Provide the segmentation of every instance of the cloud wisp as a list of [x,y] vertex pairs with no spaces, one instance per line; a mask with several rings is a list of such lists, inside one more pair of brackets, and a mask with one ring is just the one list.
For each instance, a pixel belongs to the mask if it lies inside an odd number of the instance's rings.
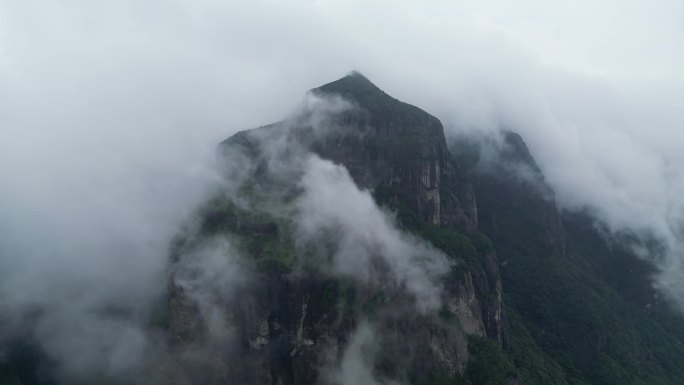
[[[333,255],[331,272],[356,279],[373,286],[379,285],[388,278],[381,271],[387,268],[394,285],[403,288],[415,298],[417,309],[423,313],[437,310],[441,305],[441,293],[440,278],[450,270],[450,264],[443,254],[417,238],[399,230],[394,223],[394,218],[379,208],[368,191],[360,190],[355,184],[345,168],[312,155],[306,161],[304,174],[300,183],[303,193],[297,204],[296,222],[298,240],[306,244],[311,243],[329,244],[325,251],[332,251]],[[331,250],[330,242],[334,243]]]
[[375,337],[377,333],[373,325],[366,321],[362,321],[353,332],[338,364],[324,372],[325,374],[324,383],[331,385],[349,385],[356,384],[379,385],[394,385],[398,383],[380,379],[373,373],[372,366],[368,362],[373,362],[376,348],[377,349]]

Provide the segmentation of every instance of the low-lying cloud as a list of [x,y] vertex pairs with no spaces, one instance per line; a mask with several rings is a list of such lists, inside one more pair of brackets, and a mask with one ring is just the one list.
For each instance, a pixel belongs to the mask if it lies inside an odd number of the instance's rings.
[[372,324],[364,320],[357,327],[351,335],[339,362],[334,366],[324,372],[324,383],[331,385],[350,385],[354,384],[377,385],[396,385],[394,381],[381,379],[374,373],[373,364],[377,350],[376,331]]
[[229,324],[226,316],[227,308],[234,300],[239,291],[247,289],[250,282],[250,268],[238,249],[230,239],[222,237],[208,239],[204,239],[192,249],[179,255],[172,267],[173,275],[173,283],[182,293],[182,297],[197,310],[198,314],[194,315],[203,323],[203,329],[206,330],[212,341],[217,342],[231,338],[233,326]]
[[298,240],[305,243],[334,244],[324,252],[332,252],[332,273],[357,279],[366,284],[377,287],[389,278],[382,270],[389,270],[390,282],[406,291],[415,298],[417,309],[422,312],[437,310],[441,305],[441,293],[440,278],[450,270],[450,264],[444,254],[418,239],[397,229],[392,216],[378,208],[369,191],[359,190],[344,167],[322,159],[314,155],[306,160],[304,174],[299,185],[303,188],[302,196],[298,201],[296,219]]

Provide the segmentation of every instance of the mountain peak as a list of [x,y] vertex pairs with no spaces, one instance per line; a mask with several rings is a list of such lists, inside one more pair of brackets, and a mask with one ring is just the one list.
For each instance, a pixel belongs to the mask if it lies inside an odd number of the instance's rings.
[[313,93],[334,94],[338,94],[345,97],[354,99],[362,103],[367,100],[379,97],[395,100],[379,88],[366,77],[358,71],[352,71],[347,75],[339,79],[321,86],[312,90]]
[[435,136],[444,141],[442,126],[438,119],[417,107],[394,98],[375,85],[364,75],[356,71],[352,71],[344,77],[311,90],[312,94],[334,95],[350,101],[370,113],[371,120],[370,124],[378,128],[385,128],[398,134],[397,128],[402,127],[423,137]]

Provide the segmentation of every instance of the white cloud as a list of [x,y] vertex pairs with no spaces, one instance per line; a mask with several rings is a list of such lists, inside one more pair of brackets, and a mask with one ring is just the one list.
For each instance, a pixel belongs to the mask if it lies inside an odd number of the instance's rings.
[[377,377],[373,371],[373,365],[377,348],[375,338],[375,330],[373,326],[366,321],[362,321],[350,336],[349,340],[338,365],[324,372],[325,379],[326,383],[333,385],[351,385],[358,384],[375,385],[386,384],[390,385],[397,383],[393,381],[385,381]]
[[311,155],[304,165],[304,174],[300,183],[303,190],[302,196],[298,199],[296,221],[298,239],[306,243],[332,244],[332,272],[356,279],[372,287],[385,283],[388,277],[384,270],[389,270],[389,277],[394,286],[404,289],[415,298],[417,309],[422,312],[437,310],[441,304],[441,291],[440,278],[449,271],[450,265],[446,257],[423,241],[402,232],[395,227],[394,218],[379,209],[369,192],[358,188],[344,167]]

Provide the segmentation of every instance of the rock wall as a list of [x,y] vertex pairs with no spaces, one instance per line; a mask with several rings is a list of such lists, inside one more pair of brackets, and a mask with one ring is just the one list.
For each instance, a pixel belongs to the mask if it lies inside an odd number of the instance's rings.
[[[171,279],[170,297],[171,329],[176,350],[191,352],[179,355],[176,361],[192,384],[218,384],[227,379],[242,384],[325,384],[325,374],[341,357],[358,325],[370,319],[375,327],[376,351],[372,371],[382,378],[401,380],[427,373],[439,373],[451,377],[464,374],[468,359],[467,335],[487,336],[505,345],[507,338],[496,255],[492,251],[465,266],[458,266],[460,273],[447,274],[443,282],[442,302],[445,307],[437,314],[418,314],[410,297],[392,282],[381,282],[373,287],[356,284],[305,271],[262,271],[253,285],[240,294],[238,300],[226,300],[222,307],[223,320],[233,328],[230,339],[215,339],[207,329],[207,322]],[[477,206],[472,187],[447,148],[442,126],[440,121],[419,109],[393,99],[366,80],[352,76],[320,88],[316,92],[337,93],[352,100],[357,109],[336,119],[331,126],[344,130],[325,137],[305,134],[312,127],[301,127],[293,134],[303,147],[346,167],[357,185],[383,196],[382,202],[409,210],[428,226],[464,234],[474,233],[478,230]],[[239,134],[223,143],[224,153],[232,144],[250,148],[248,153],[258,146],[249,139],[259,129]],[[292,129],[291,122],[269,126],[267,130]],[[211,221],[233,223],[235,219],[218,217]]]
[[[324,280],[311,276],[289,277],[263,277],[262,285],[243,294],[239,300],[225,304],[225,314],[233,326],[233,334],[229,340],[218,341],[209,337],[206,328],[191,303],[183,300],[181,293],[175,293],[171,316],[176,348],[187,353],[177,355],[176,363],[184,374],[184,384],[221,384],[226,382],[259,385],[282,384],[319,385],[327,372],[340,360],[352,332],[366,316],[362,314],[372,308],[378,348],[374,368],[381,377],[397,379],[419,372],[439,371],[451,374],[463,374],[468,361],[467,334],[486,336],[493,330],[494,338],[503,338],[503,330],[491,321],[501,319],[501,307],[484,301],[477,286],[483,284],[483,277],[467,272],[462,280],[448,282],[444,291],[445,313],[440,316],[417,314],[410,310],[410,300],[398,294],[389,300],[379,300],[378,294],[359,286],[355,289],[358,300],[354,304],[347,303],[343,293],[344,282],[332,280]],[[194,322],[186,322],[193,313],[195,318]]]

